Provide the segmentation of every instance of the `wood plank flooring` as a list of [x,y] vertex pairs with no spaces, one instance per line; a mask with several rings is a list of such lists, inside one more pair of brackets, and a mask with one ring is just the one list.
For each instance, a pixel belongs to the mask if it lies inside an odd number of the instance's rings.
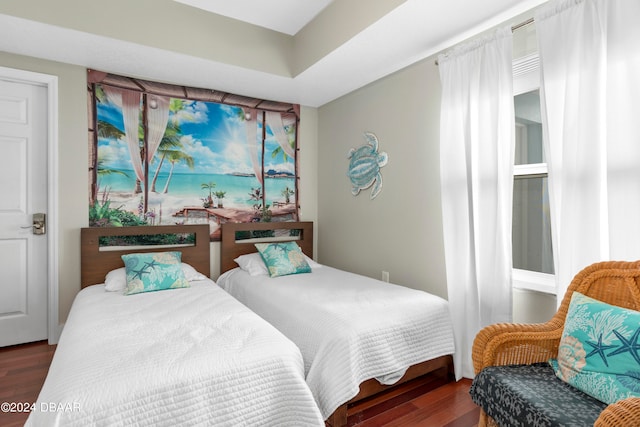
[[[468,393],[471,381],[467,379],[446,383],[442,378],[435,377],[414,380],[387,394],[383,402],[379,397],[358,404],[349,410],[354,413],[348,419],[349,426],[368,427],[477,427],[479,409],[471,400]],[[45,378],[56,347],[49,345],[44,341],[22,345],[0,348],[0,402],[35,402]],[[9,413],[0,411],[0,426],[7,427],[22,426],[29,414],[16,412]]]
[[441,376],[426,376],[409,382],[384,394],[348,409],[355,414],[348,417],[348,426],[363,427],[476,427],[480,412],[469,396],[470,380],[464,379],[458,382],[448,382]]
[[[35,402],[46,376],[56,347],[49,345],[45,341],[22,345],[0,348],[0,404],[4,402],[25,404]],[[22,426],[28,417],[28,413],[22,412],[8,412],[0,411],[0,425],[4,427]]]

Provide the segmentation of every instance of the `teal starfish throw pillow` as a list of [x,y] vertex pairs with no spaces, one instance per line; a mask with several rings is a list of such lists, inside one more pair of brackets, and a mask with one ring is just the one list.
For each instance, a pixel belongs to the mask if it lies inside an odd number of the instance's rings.
[[125,264],[126,278],[126,287],[123,294],[127,295],[169,289],[190,287],[189,283],[185,277],[181,264],[181,252],[157,252],[153,253],[136,253],[121,256]]
[[258,250],[269,272],[269,276],[272,277],[311,272],[311,268],[307,262],[303,253],[299,246],[294,242],[279,242],[277,243],[256,243],[255,246]]
[[640,397],[640,312],[610,305],[574,291],[569,307],[559,347],[557,359],[550,360],[558,378],[601,401],[610,404],[629,397]]

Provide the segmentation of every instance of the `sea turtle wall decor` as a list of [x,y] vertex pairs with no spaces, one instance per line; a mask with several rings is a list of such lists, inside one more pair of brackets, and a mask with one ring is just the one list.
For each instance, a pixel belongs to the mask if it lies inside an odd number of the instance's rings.
[[378,139],[375,134],[368,132],[364,132],[364,138],[367,143],[359,147],[350,149],[348,156],[349,160],[349,165],[347,174],[351,180],[352,188],[352,193],[355,197],[360,191],[374,185],[370,195],[370,199],[374,199],[382,190],[382,177],[380,169],[388,163],[388,155],[384,152],[378,152],[379,144]]

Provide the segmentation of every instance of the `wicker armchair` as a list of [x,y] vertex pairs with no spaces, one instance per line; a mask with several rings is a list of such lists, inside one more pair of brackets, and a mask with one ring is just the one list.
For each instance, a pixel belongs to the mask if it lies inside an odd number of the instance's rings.
[[[546,361],[557,356],[558,347],[572,294],[576,291],[607,303],[635,310],[640,311],[640,261],[634,262],[600,262],[585,268],[574,277],[557,312],[549,322],[538,324],[522,324],[504,323],[491,325],[482,329],[477,335],[473,343],[472,358],[476,375],[486,366],[529,364]],[[629,398],[607,406],[596,421],[595,426],[640,426],[640,398]],[[495,421],[482,410],[478,426],[496,426]]]

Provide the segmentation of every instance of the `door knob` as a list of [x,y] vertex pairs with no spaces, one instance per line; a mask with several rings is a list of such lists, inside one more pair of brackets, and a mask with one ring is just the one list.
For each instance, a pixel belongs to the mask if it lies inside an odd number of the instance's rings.
[[32,225],[20,227],[23,229],[32,228],[33,235],[44,235],[46,232],[46,213],[34,213],[33,216]]

